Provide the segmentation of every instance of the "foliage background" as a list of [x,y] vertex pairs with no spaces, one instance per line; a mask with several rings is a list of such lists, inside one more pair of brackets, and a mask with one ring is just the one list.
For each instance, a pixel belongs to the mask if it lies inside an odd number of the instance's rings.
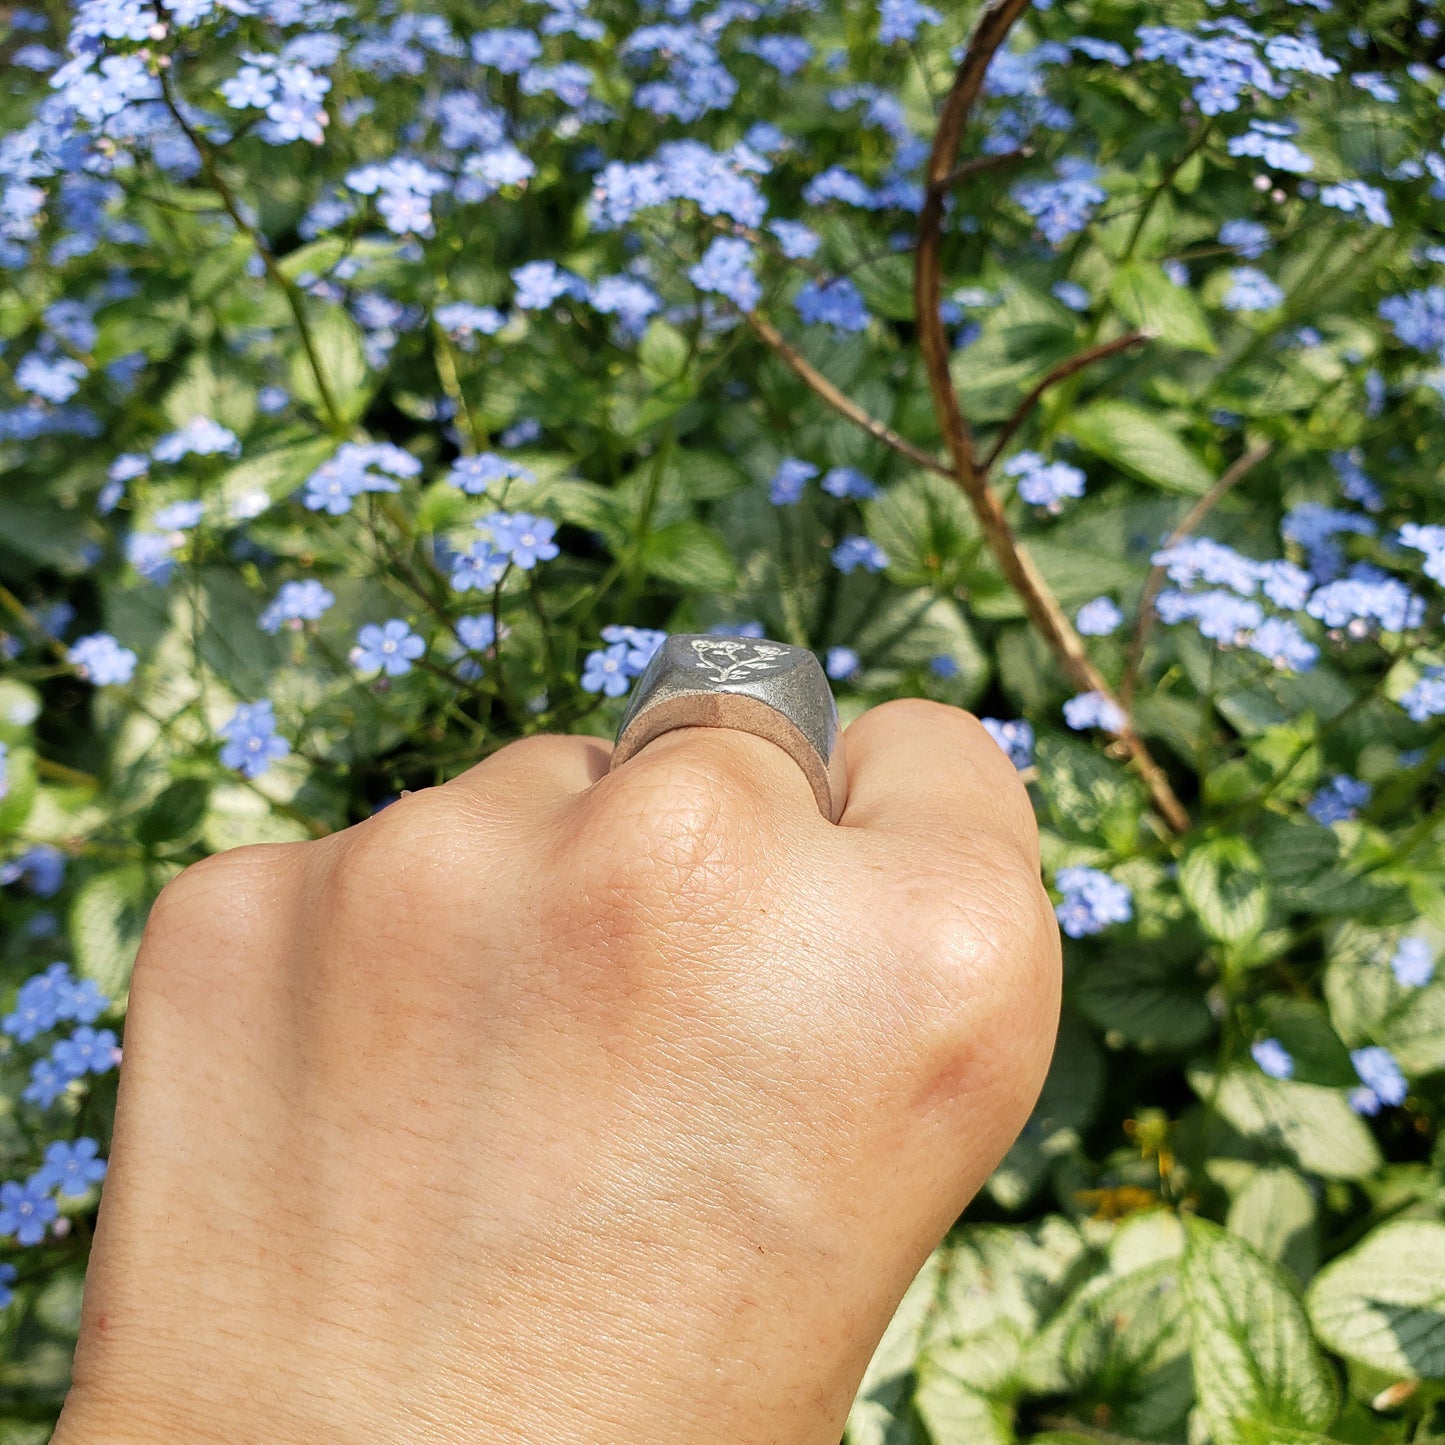
[[[1445,1438],[1445,983],[1432,970],[1445,930],[1440,798],[1445,532],[1438,528],[1445,356],[1441,29],[1434,7],[1409,0],[1054,0],[979,10],[796,3],[441,5],[429,13],[363,0],[90,0],[2,17],[0,557],[4,609],[0,1140],[0,1441],[43,1441],[64,1393],[98,1185],[75,1140],[106,1144],[128,972],[149,902],[183,865],[231,845],[324,834],[535,729],[610,733],[659,631],[750,630],[818,650],[848,718],[886,697],[926,694],[985,714],[1028,778],[1068,939],[1065,1015],[1050,1084],[1019,1144],[915,1284],[869,1373],[849,1427],[850,1442],[1374,1442]],[[954,83],[1000,44],[971,115]],[[933,148],[941,117],[966,121],[961,148]]]

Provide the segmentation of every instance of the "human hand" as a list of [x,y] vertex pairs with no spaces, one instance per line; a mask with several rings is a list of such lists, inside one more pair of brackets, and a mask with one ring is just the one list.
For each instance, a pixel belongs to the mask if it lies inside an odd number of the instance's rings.
[[1058,1013],[1059,937],[1039,876],[1034,817],[1013,768],[972,716],[939,704],[905,699],[873,708],[846,731],[850,798],[839,826],[823,820],[801,770],[776,745],[737,730],[686,728],[662,736],[610,775],[606,742],[547,734],[513,743],[451,783],[405,797],[367,821],[320,842],[238,848],[186,870],[157,901],[133,976],[111,1162],[87,1282],[74,1385],[55,1439],[61,1445],[170,1441],[288,1442],[836,1442],[866,1364],[908,1282],[1021,1129],[1046,1073]]

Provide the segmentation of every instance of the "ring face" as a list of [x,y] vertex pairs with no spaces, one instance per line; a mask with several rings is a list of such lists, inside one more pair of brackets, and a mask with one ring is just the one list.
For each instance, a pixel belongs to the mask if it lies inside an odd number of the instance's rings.
[[777,742],[797,762],[811,785],[823,816],[837,823],[847,796],[842,737],[835,701],[819,660],[808,650],[768,639],[712,634],[670,634],[641,675],[620,723],[610,767],[615,769],[661,733],[685,726],[731,727]]

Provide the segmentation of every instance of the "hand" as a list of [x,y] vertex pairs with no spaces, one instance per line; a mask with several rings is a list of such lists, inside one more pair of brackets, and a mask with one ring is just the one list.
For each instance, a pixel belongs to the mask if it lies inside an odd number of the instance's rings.
[[1060,959],[1056,926],[1039,878],[1036,825],[1014,769],[972,716],[939,704],[897,700],[871,710],[846,731],[851,794],[840,826],[822,819],[800,769],[776,745],[737,731],[690,728],[668,733],[610,775],[607,743],[547,734],[515,742],[449,784],[405,797],[367,821],[320,842],[240,848],[191,867],[165,889],[152,914],[133,977],[115,1132],[60,1445],[200,1442],[506,1442],[835,1444],[865,1366],[908,1282],[1017,1135],[1040,1089],[1056,1030]]

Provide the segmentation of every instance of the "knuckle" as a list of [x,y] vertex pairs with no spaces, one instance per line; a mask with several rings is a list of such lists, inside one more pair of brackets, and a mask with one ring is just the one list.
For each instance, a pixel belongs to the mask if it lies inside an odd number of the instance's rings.
[[1006,1021],[1022,998],[1057,992],[1057,930],[1047,895],[1037,873],[995,853],[978,858],[972,867],[946,871],[936,866],[920,871],[909,885],[918,900],[912,953],[916,981],[927,998],[941,1007],[944,1036],[955,1041],[976,1039],[982,1024]]
[[368,929],[377,917],[392,914],[398,894],[417,898],[423,905],[439,902],[452,892],[448,885],[455,876],[461,859],[473,842],[468,812],[455,795],[432,787],[400,799],[338,837],[327,882],[337,916]]
[[299,851],[308,844],[255,844],[228,850],[193,863],[166,883],[150,908],[132,975],[131,991],[144,991],[199,970],[215,978],[227,959],[247,952],[245,946],[266,914],[295,876]]
[[607,790],[589,799],[570,837],[571,862],[589,897],[610,901],[612,909],[649,928],[666,919],[676,922],[709,920],[735,906],[740,890],[748,886],[750,846],[758,821],[742,790],[709,759],[672,761],[667,767],[623,768],[611,776]]

